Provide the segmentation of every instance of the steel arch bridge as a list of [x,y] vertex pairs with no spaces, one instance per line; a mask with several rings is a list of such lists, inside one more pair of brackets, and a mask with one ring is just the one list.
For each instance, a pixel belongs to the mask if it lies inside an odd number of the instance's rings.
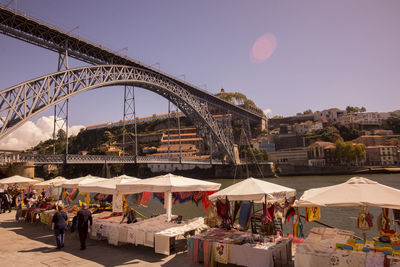
[[209,133],[212,133],[214,141],[218,146],[221,151],[225,152],[232,162],[234,161],[233,143],[208,110],[207,103],[194,96],[181,86],[170,79],[156,72],[138,67],[119,65],[96,65],[70,69],[53,73],[21,83],[0,92],[0,139],[11,133],[25,122],[31,119],[40,113],[61,102],[73,96],[86,91],[106,86],[123,85],[131,85],[146,89],[158,94],[169,100],[179,108],[192,122],[199,129],[207,129]]

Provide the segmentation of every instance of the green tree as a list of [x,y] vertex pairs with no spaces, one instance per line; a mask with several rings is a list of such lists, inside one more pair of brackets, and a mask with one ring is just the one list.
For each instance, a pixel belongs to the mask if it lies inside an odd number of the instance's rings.
[[390,117],[387,121],[388,129],[393,131],[396,134],[400,134],[400,118]]
[[273,119],[280,119],[285,117],[280,115],[276,115],[271,118]]
[[339,132],[340,136],[342,137],[344,141],[350,141],[355,139],[362,135],[362,133],[358,130],[352,127],[343,125],[335,125],[335,126]]
[[305,115],[309,114],[313,114],[313,111],[310,109],[306,110],[302,113]]
[[365,147],[363,144],[355,144],[355,145],[350,141],[345,142],[341,140],[339,140],[334,144],[336,145],[333,151],[334,154],[336,158],[341,164],[348,165],[359,161],[365,159],[366,154]]

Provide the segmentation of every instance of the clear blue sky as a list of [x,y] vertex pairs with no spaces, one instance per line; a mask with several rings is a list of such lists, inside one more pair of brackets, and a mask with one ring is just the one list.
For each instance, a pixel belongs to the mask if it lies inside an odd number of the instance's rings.
[[[238,91],[244,93],[262,109],[272,109],[272,115],[292,115],[310,108],[314,111],[333,107],[344,108],[348,105],[365,106],[368,111],[391,111],[400,108],[400,0],[337,0],[333,1],[313,0],[291,1],[266,0],[254,1],[221,0],[215,1],[180,0],[113,1],[97,0],[83,1],[67,0],[18,0],[18,9],[30,16],[59,27],[68,31],[80,25],[79,36],[114,50],[119,50],[128,47],[128,56],[150,65],[159,62],[163,71],[175,76],[185,74],[185,80],[215,93],[223,87],[227,91]],[[0,34],[0,91],[23,81],[56,71],[57,63],[57,54]],[[122,119],[123,87],[107,87],[78,95],[70,100],[70,125],[86,125]],[[141,116],[167,112],[167,102],[159,96],[141,89],[137,89],[137,112]],[[276,47],[268,59],[260,63],[254,63],[249,54],[256,40],[266,34],[275,38]],[[72,61],[70,67],[84,65],[80,62]],[[51,111],[40,115],[52,115]],[[0,0],[3,5],[9,1]]]

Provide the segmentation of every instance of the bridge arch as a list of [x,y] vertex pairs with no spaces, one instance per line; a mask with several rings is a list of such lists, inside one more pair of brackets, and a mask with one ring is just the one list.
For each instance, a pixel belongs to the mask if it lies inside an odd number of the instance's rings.
[[227,154],[231,161],[234,161],[233,146],[232,140],[226,135],[224,129],[221,128],[208,110],[207,104],[194,96],[182,87],[171,80],[155,72],[136,67],[120,65],[95,65],[70,69],[45,75],[19,84],[4,90],[0,92],[0,139],[9,134],[27,121],[53,106],[73,96],[86,91],[102,87],[117,85],[130,85],[140,87],[151,91],[158,94],[174,103],[192,122],[199,129],[207,129],[212,135],[219,148]]

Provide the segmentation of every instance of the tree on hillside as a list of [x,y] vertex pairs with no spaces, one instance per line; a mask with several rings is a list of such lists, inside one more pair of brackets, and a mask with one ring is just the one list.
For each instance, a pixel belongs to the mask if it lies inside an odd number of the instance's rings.
[[271,118],[273,119],[280,119],[285,117],[280,115],[276,115]]
[[352,127],[343,125],[335,125],[335,126],[338,130],[340,135],[343,139],[345,141],[350,141],[355,139],[362,135],[360,131]]
[[390,117],[387,121],[388,128],[394,132],[396,134],[400,134],[400,118]]
[[347,113],[355,113],[366,112],[366,108],[364,107],[360,107],[362,108],[358,107],[348,106],[346,108]]
[[306,110],[302,113],[304,114],[302,115],[313,114],[313,111],[310,109]]
[[337,160],[342,164],[348,165],[352,163],[356,163],[366,158],[366,153],[365,146],[362,144],[354,144],[350,141],[345,142],[341,140],[338,140],[335,144],[335,148],[334,148],[333,152]]

